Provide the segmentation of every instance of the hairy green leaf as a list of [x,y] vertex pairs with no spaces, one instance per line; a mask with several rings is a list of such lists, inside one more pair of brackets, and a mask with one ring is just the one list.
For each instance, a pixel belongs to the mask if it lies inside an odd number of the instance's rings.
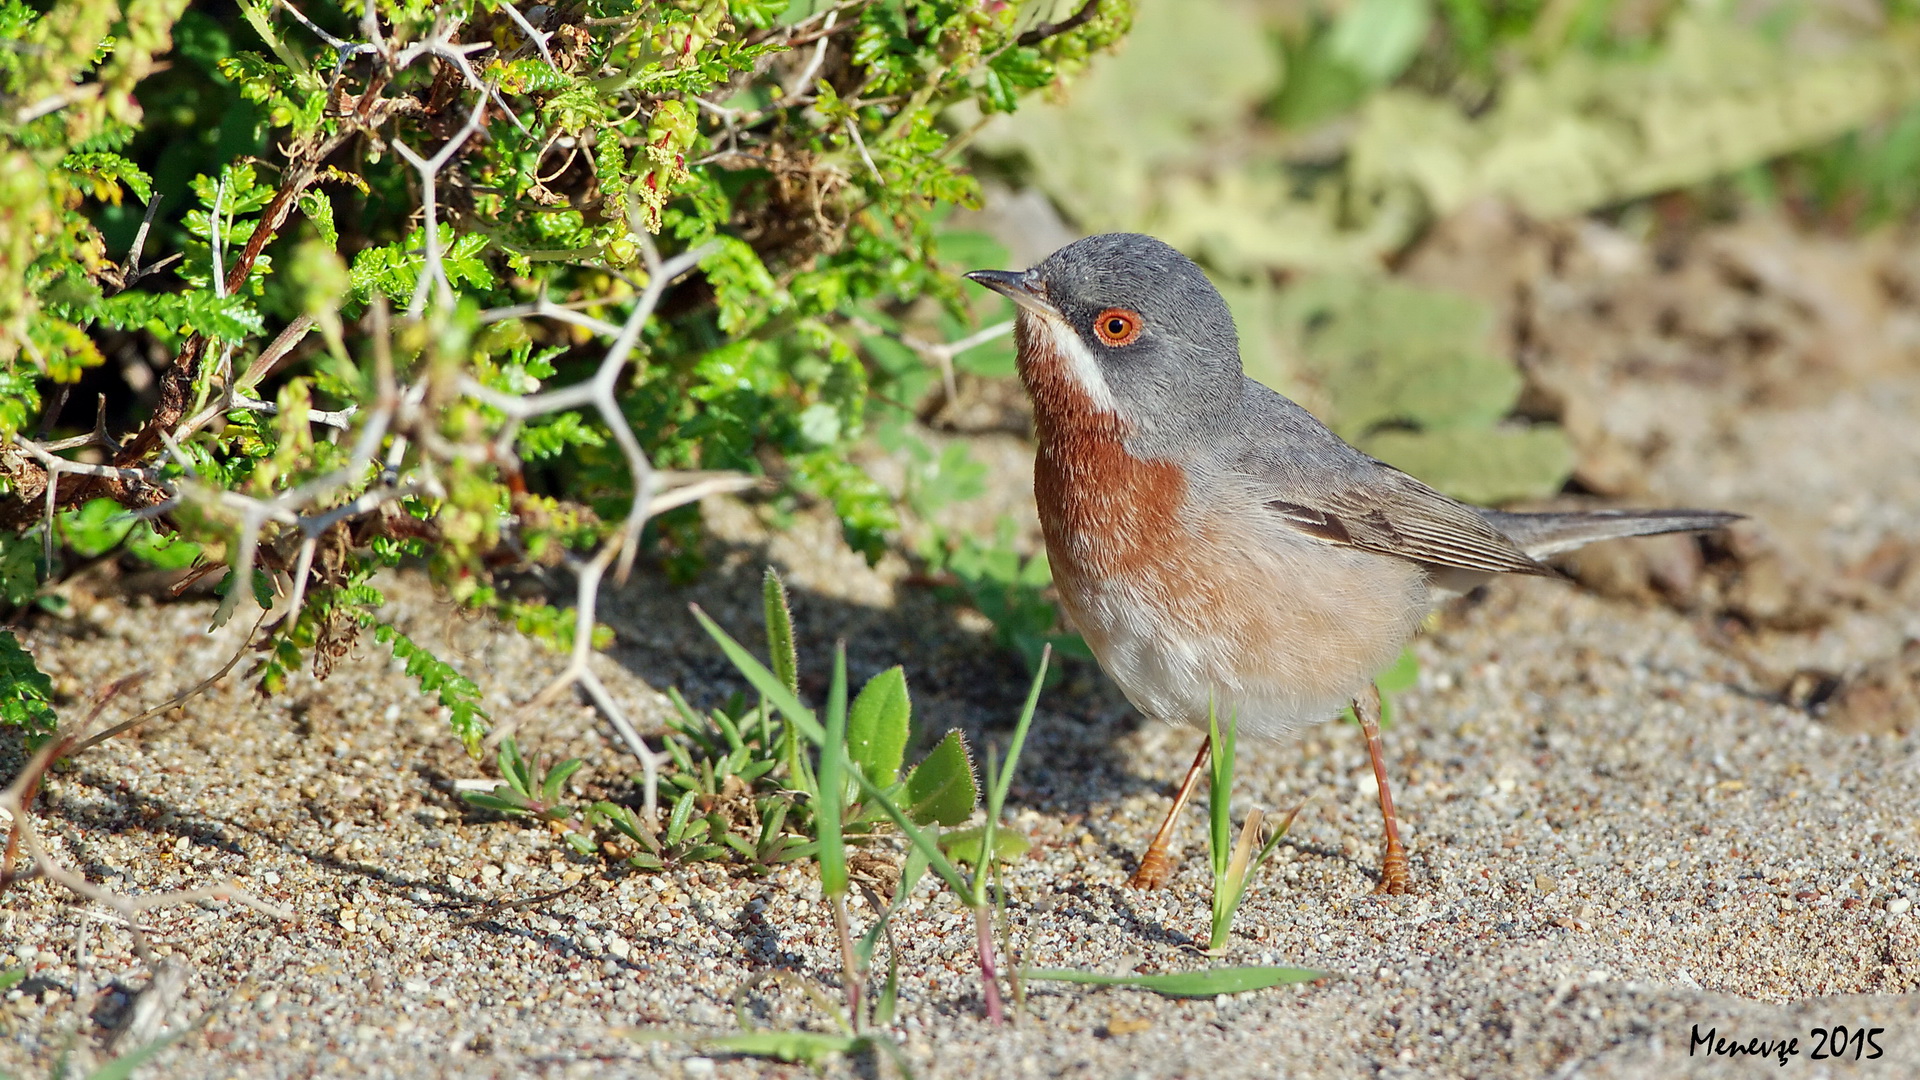
[[978,801],[978,792],[972,764],[964,739],[958,730],[948,733],[925,758],[909,772],[905,782],[907,801],[906,812],[913,821],[922,825],[938,824],[948,826],[959,825],[971,816]]
[[846,733],[848,750],[853,759],[877,785],[884,787],[893,783],[898,775],[909,735],[911,707],[904,669],[896,665],[876,675],[864,685],[852,706]]

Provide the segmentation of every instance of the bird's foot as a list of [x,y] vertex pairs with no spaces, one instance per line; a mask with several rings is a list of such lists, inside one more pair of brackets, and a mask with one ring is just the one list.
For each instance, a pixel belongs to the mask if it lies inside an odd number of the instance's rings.
[[1391,846],[1383,858],[1379,882],[1373,891],[1375,895],[1406,895],[1409,891],[1409,868],[1408,859],[1403,849],[1397,846]]
[[1164,887],[1171,877],[1172,864],[1167,851],[1163,848],[1151,848],[1143,857],[1139,866],[1127,882],[1129,888],[1141,890],[1155,890]]

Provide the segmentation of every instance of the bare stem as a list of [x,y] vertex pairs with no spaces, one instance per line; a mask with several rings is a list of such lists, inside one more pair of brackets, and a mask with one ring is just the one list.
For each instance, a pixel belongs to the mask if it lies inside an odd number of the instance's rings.
[[998,972],[992,932],[992,908],[986,904],[974,907],[978,956],[981,971],[984,1007],[989,1023],[998,1026],[1005,1024],[1005,1016],[997,980]]
[[833,894],[831,898],[835,929],[840,948],[844,987],[850,1020],[857,1031],[865,1026],[862,1002],[865,977],[859,966],[852,937],[846,905],[847,895],[843,892]]

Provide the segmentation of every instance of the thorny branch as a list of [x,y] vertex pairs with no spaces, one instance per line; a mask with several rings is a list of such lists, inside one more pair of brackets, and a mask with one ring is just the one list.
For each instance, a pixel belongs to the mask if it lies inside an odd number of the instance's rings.
[[[654,785],[662,756],[651,750],[588,664],[599,584],[609,566],[624,581],[648,516],[687,502],[760,483],[735,474],[657,474],[619,407],[621,377],[665,291],[715,249],[705,246],[663,260],[647,245],[648,283],[627,319],[619,326],[547,302],[482,314],[482,322],[533,315],[581,326],[613,338],[593,378],[582,384],[530,395],[502,394],[469,379],[453,390],[500,410],[511,422],[491,446],[450,445],[437,428],[446,393],[431,393],[432,369],[409,385],[395,379],[384,300],[376,298],[369,317],[376,366],[374,400],[356,409],[311,415],[310,420],[346,431],[358,427],[350,454],[339,468],[282,493],[257,498],[200,481],[181,447],[198,429],[235,410],[274,412],[276,407],[245,394],[275,369],[314,325],[306,316],[287,326],[238,379],[228,370],[220,394],[188,417],[208,339],[189,337],[162,379],[156,413],[122,446],[101,431],[82,443],[112,448],[111,465],[74,461],[24,436],[0,450],[0,464],[17,493],[32,496],[48,519],[58,509],[103,494],[148,515],[189,503],[235,524],[231,587],[214,619],[223,623],[251,601],[253,570],[263,557],[269,526],[279,529],[268,568],[287,575],[284,605],[274,605],[279,625],[293,625],[306,601],[321,536],[342,522],[365,517],[410,494],[444,497],[436,464],[465,458],[487,460],[508,471],[519,467],[511,444],[520,424],[535,416],[591,406],[612,433],[631,470],[635,497],[625,519],[591,557],[579,560],[575,647],[564,671],[528,705],[544,703],[569,686],[579,684],[645,769],[647,815],[655,816]],[[425,241],[420,274],[406,314],[411,321],[448,313],[455,302],[439,238],[437,180],[465,143],[483,132],[489,102],[498,99],[497,88],[480,81],[465,54],[491,45],[457,45],[445,23],[422,40],[395,50],[381,35],[377,19],[362,20],[368,44],[345,42],[326,34],[283,0],[282,5],[340,53],[375,51],[394,70],[431,55],[455,66],[477,97],[463,127],[428,157],[393,137],[389,143],[421,176]],[[338,130],[291,147],[283,179],[244,247],[224,266],[216,264],[217,288],[224,296],[244,287],[260,255],[334,150],[399,110],[398,98],[390,107],[361,105],[344,113]],[[76,734],[62,744],[84,748],[168,710],[227,674],[241,653],[222,672],[174,700],[90,738]],[[184,474],[171,478],[161,463],[170,456]],[[217,193],[212,236],[222,236]],[[337,506],[337,492],[365,489]],[[545,37],[528,33],[544,55]],[[18,831],[21,841],[37,844],[30,831]]]
[[1009,334],[1014,328],[1014,322],[1009,320],[987,326],[965,337],[950,343],[934,343],[906,334],[891,332],[864,319],[854,318],[851,324],[864,335],[890,337],[906,347],[924,360],[933,363],[941,373],[944,393],[948,402],[956,401],[958,395],[953,361],[956,357],[972,349]]
[[[379,127],[393,114],[417,104],[406,98],[375,98],[370,89],[359,106],[341,115],[336,129],[301,140],[287,150],[288,162],[276,192],[265,207],[248,240],[229,268],[216,265],[216,291],[223,295],[235,294],[245,285],[265,248],[279,233],[303,193],[317,179],[327,159],[356,136]],[[436,172],[482,124],[487,100],[495,100],[510,117],[496,87],[481,81],[465,55],[490,44],[458,45],[451,40],[455,27],[443,25],[423,40],[396,52],[379,36],[373,5],[368,5],[363,25],[369,29],[372,44],[346,43],[321,30],[284,0],[280,4],[344,57],[351,52],[381,52],[389,70],[398,70],[430,55],[454,64],[468,85],[482,95],[465,128],[433,157]],[[131,468],[159,452],[167,434],[175,433],[199,379],[208,339],[197,333],[187,338],[160,379],[155,412],[115,455],[114,465]],[[150,486],[128,486],[122,477],[98,477],[58,492],[57,471],[31,476],[28,462],[0,460],[0,470],[18,491],[48,492],[49,504],[67,508],[104,495],[128,507],[153,506],[162,500]],[[437,257],[437,232],[432,226],[437,206],[431,188],[433,177],[417,154],[396,139],[395,148],[420,170],[429,187],[423,208],[428,218],[426,263],[432,274],[423,273],[410,313],[419,314],[423,294],[436,274],[444,287],[444,269]],[[22,516],[19,507],[0,503],[0,528],[25,526],[32,518]],[[216,223],[212,234],[217,250],[221,232]],[[131,260],[137,271],[138,247]]]
[[[262,252],[290,215],[300,194],[316,179],[325,160],[357,132],[344,124],[340,131],[296,146],[280,187],[265,208],[250,238],[219,283],[224,295],[238,292],[245,284]],[[197,333],[188,338],[159,381],[159,398],[153,415],[114,457],[115,465],[128,470],[153,455],[164,442],[163,433],[172,433],[186,412],[209,339]],[[49,505],[72,506],[103,495],[130,507],[151,506],[163,500],[150,484],[128,485],[126,476],[83,483],[55,499],[59,470],[49,469],[44,478]],[[25,524],[0,504],[0,528]]]

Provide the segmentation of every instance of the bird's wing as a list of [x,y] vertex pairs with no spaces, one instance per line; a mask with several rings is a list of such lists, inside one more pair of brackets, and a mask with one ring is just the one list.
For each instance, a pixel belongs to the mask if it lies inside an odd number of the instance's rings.
[[1326,541],[1438,566],[1490,572],[1559,576],[1558,572],[1538,562],[1466,505],[1449,498],[1399,471],[1383,465],[1363,484],[1334,485],[1305,495],[1307,485],[1287,484],[1285,494],[1265,502],[1288,527]]
[[1557,572],[1539,562],[1474,509],[1361,452],[1338,437],[1301,406],[1249,378],[1230,438],[1243,449],[1230,456],[1230,468],[1251,482],[1249,494],[1275,513],[1283,524],[1328,543],[1349,546],[1435,566],[1487,572],[1559,576]]

